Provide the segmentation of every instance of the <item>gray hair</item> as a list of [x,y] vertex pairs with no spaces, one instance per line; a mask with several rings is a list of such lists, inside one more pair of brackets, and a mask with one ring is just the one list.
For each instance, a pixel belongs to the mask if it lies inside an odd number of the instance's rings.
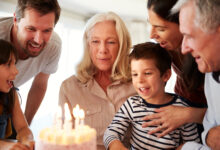
[[[196,25],[201,28],[204,32],[215,32],[219,26],[220,24],[220,12],[219,14],[220,6],[220,1],[218,0],[193,0],[195,7],[195,21],[194,19],[195,25]],[[179,0],[176,4],[172,9],[172,13],[177,13],[175,12],[180,11],[181,7],[192,0]]]
[[89,49],[88,42],[90,38],[90,32],[91,30],[97,23],[107,21],[114,21],[116,30],[119,41],[119,48],[118,55],[112,67],[111,79],[114,80],[112,81],[118,80],[126,82],[130,80],[131,79],[130,72],[129,64],[129,60],[128,56],[130,51],[131,45],[131,40],[130,35],[122,19],[116,14],[112,12],[108,12],[106,13],[100,13],[95,15],[91,18],[88,21],[85,27],[84,36],[83,34],[84,55],[82,60],[77,67],[77,77],[82,83],[86,83],[89,79],[93,78],[93,77],[97,70],[96,69],[95,65],[93,64],[89,54]]

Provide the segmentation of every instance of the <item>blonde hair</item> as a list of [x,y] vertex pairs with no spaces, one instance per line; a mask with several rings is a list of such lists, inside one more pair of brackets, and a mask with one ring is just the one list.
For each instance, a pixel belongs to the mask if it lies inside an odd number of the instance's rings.
[[125,82],[130,80],[131,79],[129,65],[129,58],[128,56],[130,51],[131,45],[131,39],[128,31],[122,19],[116,14],[112,12],[108,12],[106,13],[100,13],[93,16],[93,17],[89,19],[85,27],[85,29],[83,37],[84,55],[81,62],[78,64],[77,69],[77,78],[83,83],[85,83],[94,76],[96,72],[96,68],[92,61],[90,57],[89,50],[88,41],[89,37],[89,33],[96,23],[107,21],[111,21],[115,22],[115,26],[119,41],[119,48],[118,55],[112,67],[112,71],[111,76],[112,81],[118,80],[123,81]]

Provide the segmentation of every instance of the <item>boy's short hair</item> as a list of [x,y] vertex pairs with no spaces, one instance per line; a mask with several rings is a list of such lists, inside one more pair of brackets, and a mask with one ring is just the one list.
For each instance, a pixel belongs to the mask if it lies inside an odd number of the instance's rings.
[[155,64],[158,69],[159,69],[161,76],[169,69],[171,69],[171,65],[172,61],[170,54],[163,48],[158,44],[151,42],[148,42],[144,43],[138,44],[134,46],[132,51],[129,56],[130,60],[130,62],[135,59],[135,60],[144,59],[151,59],[155,60]]

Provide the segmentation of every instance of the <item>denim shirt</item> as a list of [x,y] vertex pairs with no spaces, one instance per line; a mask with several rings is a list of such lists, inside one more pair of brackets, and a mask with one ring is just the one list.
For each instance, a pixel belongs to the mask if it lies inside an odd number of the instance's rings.
[[5,138],[5,134],[8,122],[8,119],[12,116],[9,114],[1,114],[0,117],[0,139],[1,139]]
[[6,111],[5,107],[3,106],[2,106],[3,105],[5,105],[5,106],[8,105],[8,101],[7,98],[3,100],[4,102],[2,103],[5,103],[1,105],[2,104],[0,104],[0,135],[0,139],[4,139],[6,134],[6,131],[8,123],[9,118],[11,118],[11,114],[8,114]]

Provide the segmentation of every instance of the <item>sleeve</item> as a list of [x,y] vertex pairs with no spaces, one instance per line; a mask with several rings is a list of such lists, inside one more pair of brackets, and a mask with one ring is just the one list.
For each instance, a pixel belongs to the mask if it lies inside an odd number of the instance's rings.
[[201,144],[194,142],[189,142],[185,143],[181,149],[182,150],[211,150],[211,149]]
[[204,117],[203,122],[204,130],[202,134],[202,140],[203,144],[207,146],[206,142],[206,138],[207,134],[211,128],[212,128],[218,125],[215,119],[216,115],[217,115],[214,108],[216,107],[217,103],[215,102],[216,98],[216,93],[214,93],[219,91],[215,91],[219,88],[214,85],[216,85],[215,82],[213,82],[212,74],[211,73],[207,73],[205,77],[205,91],[207,99],[208,107],[208,108]]
[[199,136],[197,125],[198,124],[192,123],[187,123],[189,124],[185,124],[182,128],[181,126],[181,135],[184,143],[185,142],[194,141],[198,143],[199,143],[201,142]]
[[53,34],[51,38],[49,43],[48,44],[45,48],[46,49],[48,49],[48,53],[46,54],[48,54],[46,59],[48,60],[43,70],[42,71],[43,73],[50,74],[55,73],[57,71],[59,60],[60,59],[62,43],[60,38],[54,31]]
[[206,113],[203,120],[204,130],[202,134],[202,140],[203,144],[207,146],[206,141],[206,137],[210,129],[214,127],[215,125],[214,121],[213,123],[214,119],[213,118],[215,115],[212,110],[211,112],[210,109],[207,109]]
[[104,142],[105,148],[108,149],[109,145],[112,141],[117,139],[118,140],[122,141],[124,138],[126,132],[129,126],[132,119],[131,116],[128,106],[129,107],[131,106],[128,100],[120,107],[120,108],[118,112],[116,114],[111,123],[106,130],[104,134],[103,140]]

